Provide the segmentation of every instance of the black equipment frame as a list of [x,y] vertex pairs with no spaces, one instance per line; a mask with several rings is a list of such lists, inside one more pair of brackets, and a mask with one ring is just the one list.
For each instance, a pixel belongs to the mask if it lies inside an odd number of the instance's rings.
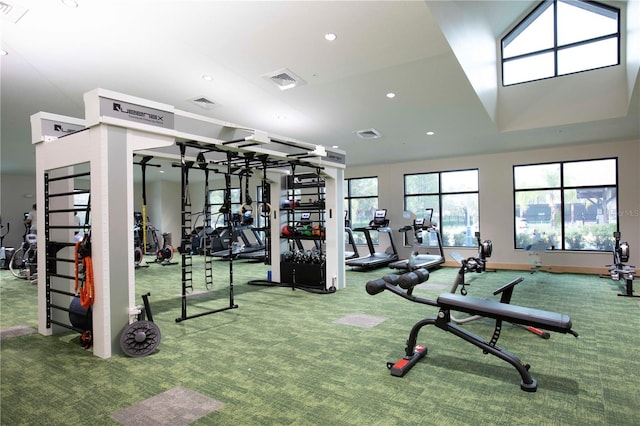
[[[501,301],[478,299],[450,293],[442,294],[435,300],[414,296],[412,292],[415,285],[428,280],[429,274],[425,268],[399,275],[389,276],[367,282],[366,287],[367,294],[374,295],[386,290],[413,302],[440,308],[437,316],[423,319],[417,322],[412,328],[406,343],[405,356],[397,362],[388,362],[387,366],[393,376],[402,377],[421,359],[425,357],[428,351],[426,345],[416,345],[419,331],[427,325],[434,325],[443,331],[451,333],[480,348],[486,354],[491,354],[513,366],[518,372],[521,378],[520,389],[529,392],[535,392],[538,384],[529,372],[530,365],[524,363],[513,354],[497,346],[503,321],[531,326],[542,329],[578,336],[571,328],[572,324],[568,315],[523,307],[502,302],[502,300],[510,300],[514,286],[523,280],[519,277],[494,291],[493,295],[502,294]],[[458,311],[494,319],[495,327],[491,339],[487,340],[464,329],[452,320],[451,311]]]

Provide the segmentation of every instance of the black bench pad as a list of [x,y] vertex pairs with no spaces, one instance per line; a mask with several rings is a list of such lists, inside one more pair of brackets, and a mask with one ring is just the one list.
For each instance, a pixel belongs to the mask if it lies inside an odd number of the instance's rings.
[[446,293],[439,296],[437,300],[437,305],[443,308],[491,318],[503,320],[508,322],[532,326],[534,327],[561,333],[568,333],[571,329],[572,325],[570,317],[568,315],[498,302],[490,299],[481,299],[449,293]]

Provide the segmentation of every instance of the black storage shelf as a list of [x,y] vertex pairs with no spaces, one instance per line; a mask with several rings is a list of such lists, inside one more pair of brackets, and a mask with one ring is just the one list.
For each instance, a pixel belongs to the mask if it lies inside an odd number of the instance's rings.
[[296,286],[324,290],[325,288],[325,264],[302,263],[282,262],[280,263],[281,282],[287,284],[291,284]]
[[[304,251],[302,241],[314,241],[312,251],[317,252],[323,250],[323,243],[325,239],[325,212],[326,204],[324,198],[324,190],[325,182],[318,169],[317,173],[294,173],[283,178],[283,190],[281,194],[282,200],[280,208],[283,219],[282,225],[288,225],[291,234],[279,236],[289,241],[290,251]],[[301,287],[325,290],[326,286],[326,268],[324,263],[303,263],[284,261],[280,263],[281,282]],[[322,233],[315,235],[302,235],[301,227],[306,227],[305,232]]]
[[314,241],[324,241],[326,237],[322,236],[309,236],[299,235],[293,236],[295,237],[289,236],[281,235],[281,238],[286,239],[290,239]]

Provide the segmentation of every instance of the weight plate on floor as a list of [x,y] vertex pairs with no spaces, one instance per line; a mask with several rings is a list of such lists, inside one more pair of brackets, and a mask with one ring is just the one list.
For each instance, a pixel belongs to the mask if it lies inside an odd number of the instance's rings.
[[125,327],[120,338],[120,347],[127,356],[136,357],[143,357],[152,353],[158,346],[160,342],[161,336],[160,330],[154,322],[145,320],[141,321],[137,321]]

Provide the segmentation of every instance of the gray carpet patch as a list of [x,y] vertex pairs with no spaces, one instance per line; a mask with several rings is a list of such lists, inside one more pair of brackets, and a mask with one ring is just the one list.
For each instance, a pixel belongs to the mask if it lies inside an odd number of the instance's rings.
[[182,387],[176,387],[111,415],[113,419],[125,426],[169,425],[174,426],[185,426],[210,413],[222,407],[223,403]]
[[376,316],[364,314],[349,314],[345,316],[334,321],[334,323],[350,325],[365,328],[372,328],[383,322],[387,319],[386,317]]
[[35,329],[30,327],[17,325],[19,326],[13,326],[0,329],[0,340],[16,337],[23,335],[31,334],[36,333]]

